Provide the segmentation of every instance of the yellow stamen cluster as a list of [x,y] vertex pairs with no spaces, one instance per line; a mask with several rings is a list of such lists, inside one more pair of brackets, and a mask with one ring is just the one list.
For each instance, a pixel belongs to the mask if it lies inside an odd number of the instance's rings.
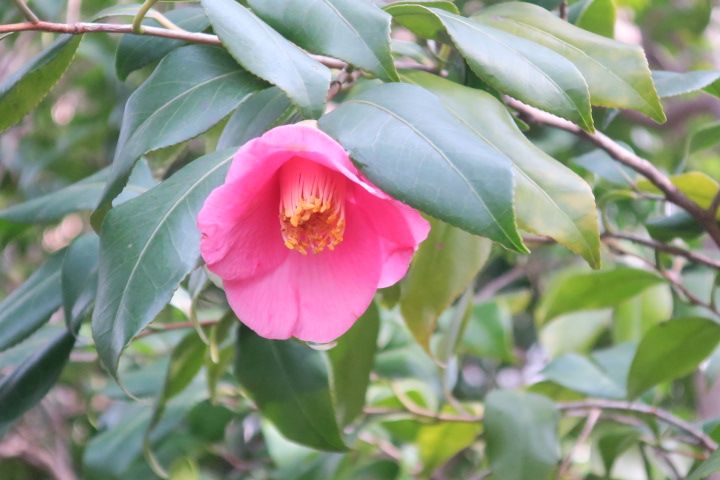
[[304,255],[311,251],[316,255],[326,249],[332,250],[342,242],[345,228],[344,198],[345,190],[345,179],[340,175],[311,161],[292,159],[280,171],[280,199],[279,212],[281,232],[285,246]]

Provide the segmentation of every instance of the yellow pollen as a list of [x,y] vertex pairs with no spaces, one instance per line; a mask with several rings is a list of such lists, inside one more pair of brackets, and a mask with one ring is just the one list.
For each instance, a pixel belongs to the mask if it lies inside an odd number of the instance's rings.
[[296,158],[289,161],[279,171],[280,183],[280,201],[279,208],[280,228],[285,247],[305,255],[310,251],[316,255],[326,249],[332,250],[342,242],[345,228],[345,179],[342,175],[311,161]]

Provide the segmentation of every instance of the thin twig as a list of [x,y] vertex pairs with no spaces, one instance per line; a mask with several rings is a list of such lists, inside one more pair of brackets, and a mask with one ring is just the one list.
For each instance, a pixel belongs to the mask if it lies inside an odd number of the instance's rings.
[[683,209],[693,217],[704,229],[718,246],[720,246],[720,226],[713,216],[685,195],[672,183],[668,177],[647,160],[640,157],[626,149],[616,142],[599,131],[592,133],[587,132],[571,122],[549,113],[523,103],[511,97],[504,96],[506,104],[520,113],[524,120],[533,123],[549,126],[567,131],[588,140],[608,153],[612,158],[620,163],[629,167],[646,178],[662,192],[667,200]]
[[559,469],[558,477],[562,479],[572,465],[572,460],[581,446],[586,443],[599,419],[600,419],[602,413],[602,409],[591,409],[583,428],[571,450],[563,460]]
[[567,2],[566,0],[562,0],[559,5],[559,17],[564,20],[567,20],[568,16],[568,7]]
[[524,266],[518,265],[500,275],[489,282],[482,287],[475,296],[476,301],[484,301],[489,299],[501,290],[516,281],[524,277],[526,273]]
[[[197,32],[193,32],[148,26],[143,26],[142,31],[138,33],[133,31],[133,26],[129,24],[96,23],[82,22],[69,24],[40,21],[36,23],[28,22],[4,25],[0,25],[0,34],[9,32],[38,31],[73,34],[77,35],[89,33],[96,33],[133,34],[160,37],[181,40],[191,43],[211,45],[222,45],[220,39],[215,35]],[[341,69],[347,66],[346,62],[322,55],[307,54],[317,61],[330,68]]]
[[718,444],[711,438],[699,429],[687,422],[662,409],[655,407],[643,404],[610,400],[594,399],[581,401],[558,403],[557,408],[562,411],[583,410],[593,410],[633,412],[638,414],[649,415],[658,419],[687,433],[694,439],[704,448],[709,451],[714,451],[718,448]]
[[708,213],[711,217],[715,218],[720,207],[720,189],[719,187],[718,191],[714,197],[709,208],[708,209]]
[[715,269],[720,270],[720,261],[705,256],[676,246],[670,245],[650,239],[626,233],[605,232],[602,236],[604,238],[611,238],[625,240],[649,247],[657,251],[660,251],[674,255],[683,257],[690,261],[710,267]]
[[[151,325],[139,334],[134,338],[140,338],[149,335],[182,329],[189,329],[194,328],[196,324],[190,321],[184,322],[167,323]],[[220,320],[207,320],[198,322],[201,327],[213,326],[220,322]]]
[[28,19],[31,23],[36,24],[40,22],[40,20],[34,12],[30,8],[24,0],[14,0],[16,5],[26,19]]

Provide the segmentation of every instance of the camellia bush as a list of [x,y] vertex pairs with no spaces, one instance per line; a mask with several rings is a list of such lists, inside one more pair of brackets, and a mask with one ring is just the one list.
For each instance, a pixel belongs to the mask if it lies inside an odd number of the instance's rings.
[[709,1],[653,0],[502,1],[262,0],[146,1],[139,5],[110,0],[13,0],[0,3],[0,475],[1,479],[411,479],[706,479],[720,471],[720,182],[720,8]]

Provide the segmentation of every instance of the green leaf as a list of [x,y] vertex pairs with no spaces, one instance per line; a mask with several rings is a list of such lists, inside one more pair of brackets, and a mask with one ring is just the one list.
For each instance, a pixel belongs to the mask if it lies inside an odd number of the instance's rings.
[[590,396],[615,399],[626,398],[624,385],[619,385],[599,366],[587,358],[570,352],[555,359],[540,372],[546,379],[569,389]]
[[542,325],[539,335],[540,344],[551,359],[566,353],[574,352],[585,353],[592,349],[598,339],[611,323],[611,312],[608,308],[604,310],[587,310],[561,315]]
[[648,288],[636,296],[617,305],[615,310],[612,331],[615,342],[634,341],[639,341],[648,330],[660,322],[670,319],[673,311],[673,302],[672,291],[669,285],[659,284]]
[[712,320],[698,317],[675,318],[657,325],[647,332],[640,343],[632,363],[627,383],[628,398],[635,398],[650,388],[660,383],[672,380],[691,373],[715,348],[720,341],[720,325]]
[[[574,158],[573,162],[597,176],[615,185],[626,187],[635,183],[639,175],[635,171],[616,161],[606,152],[600,149],[596,149]],[[627,145],[623,145],[626,149],[633,151]]]
[[[27,224],[45,224],[57,221],[69,213],[92,210],[96,207],[105,188],[110,171],[108,167],[86,178],[54,192],[9,207],[0,211],[0,223]],[[122,194],[115,199],[114,204],[118,204],[143,192],[155,184],[146,161],[141,161],[136,165]]]
[[712,453],[708,459],[703,462],[687,476],[686,480],[704,480],[711,477],[710,475],[719,471],[720,471],[720,450],[717,450]]
[[487,395],[485,414],[485,435],[487,442],[486,452],[495,478],[506,480],[548,480],[555,470],[560,458],[560,452],[557,435],[559,415],[551,401],[539,395],[502,390],[496,390]]
[[480,423],[441,422],[436,424],[424,425],[419,429],[417,440],[418,449],[424,472],[429,474],[449,460],[458,453],[471,445],[483,429]]
[[387,81],[394,81],[398,79],[390,51],[390,29],[391,17],[369,0],[325,0],[310,2],[303,0],[249,0],[249,4],[255,13],[285,37],[308,51],[327,55],[344,60]]
[[486,92],[469,88],[424,72],[415,72],[402,75],[438,95],[445,107],[462,123],[476,134],[479,139],[512,162],[515,181],[515,206],[519,228],[541,235],[547,235],[585,258],[592,267],[599,267],[600,261],[598,222],[594,198],[590,187],[582,178],[538,148],[523,135],[502,103]]
[[553,281],[544,294],[535,312],[535,317],[539,325],[562,314],[581,310],[590,310],[611,307],[636,295],[648,287],[664,282],[663,278],[654,273],[644,270],[621,267],[605,271],[564,275],[560,276]]
[[48,93],[61,77],[71,63],[82,37],[81,35],[63,35],[50,47],[35,57],[0,84],[0,133],[19,121],[34,108]]
[[291,103],[285,94],[278,87],[272,87],[252,94],[243,101],[238,108],[230,117],[218,141],[217,149],[241,146],[248,141],[259,136],[280,121],[291,107]]
[[[587,84],[578,70],[571,62],[546,47],[473,20],[439,9],[426,9],[437,17],[474,73],[495,89],[515,97],[527,103],[572,121],[590,131],[594,130]],[[395,17],[402,24],[404,17]],[[409,29],[413,26],[404,23]]]
[[659,98],[656,92],[644,53],[640,47],[626,44],[591,33],[567,23],[546,10],[524,2],[509,2],[492,6],[483,10],[481,15],[473,19],[545,46],[565,57],[577,67],[587,82],[592,104],[608,107],[636,109],[658,122],[664,122],[666,118]]
[[98,209],[92,217],[97,230],[110,207],[110,202],[121,190],[133,165],[140,156],[148,152],[176,144],[201,134],[220,121],[238,106],[247,95],[265,86],[264,83],[238,67],[237,63],[221,49],[214,47],[194,45],[176,49],[163,59],[153,73],[130,97],[125,108],[119,141],[113,161],[111,176]]
[[715,96],[720,97],[720,71],[699,71],[681,72],[659,71],[653,71],[652,74],[659,96],[664,98],[696,92],[702,90]]
[[[669,177],[670,181],[683,193],[702,208],[707,209],[711,206],[713,199],[717,195],[720,184],[714,179],[705,173],[697,171],[691,171]],[[642,179],[636,183],[636,187],[643,191],[661,194],[660,190],[646,179]],[[717,213],[717,219],[720,220],[720,210]]]
[[361,413],[365,403],[366,394],[375,357],[380,321],[378,309],[373,302],[368,309],[356,322],[349,331],[342,336],[334,347],[327,352],[330,363],[330,385],[339,427],[343,427],[349,424]]
[[90,308],[95,299],[97,287],[99,252],[99,237],[93,233],[89,233],[77,238],[68,248],[63,261],[61,272],[62,298],[66,325],[71,329],[71,325],[81,321]]
[[233,0],[202,0],[202,4],[216,33],[234,58],[246,69],[261,78],[281,88],[298,107],[306,117],[317,118],[324,111],[325,100],[330,84],[330,71],[323,65],[313,59],[295,45],[283,37],[246,8]]
[[35,405],[44,397],[57,381],[68,359],[76,340],[76,327],[73,327],[73,331],[64,331],[47,344],[27,358],[10,373],[0,379],[0,429],[9,424]]
[[246,328],[239,330],[235,373],[242,386],[246,389],[264,417],[271,421],[287,439],[319,450],[341,451],[346,449],[337,424],[330,391],[327,363],[322,353],[296,341],[272,341],[260,337]]
[[61,281],[61,268],[65,252],[64,250],[53,255],[22,284],[0,302],[0,352],[23,340],[44,324],[55,310],[62,304]]
[[332,112],[320,119],[319,126],[340,142],[369,179],[390,195],[444,221],[473,233],[485,236],[513,250],[527,252],[516,227],[513,208],[512,165],[505,157],[478,140],[477,136],[448,112],[436,96],[418,86],[403,84],[384,84],[369,89],[345,101]]
[[570,6],[568,13],[568,20],[583,29],[606,37],[613,38],[616,18],[616,8],[613,0],[582,0]]
[[475,306],[463,334],[462,343],[463,349],[476,356],[494,359],[505,362],[514,362],[513,343],[512,318],[507,309],[496,302],[486,302]]
[[685,159],[696,152],[711,148],[719,144],[720,142],[720,122],[711,122],[703,124],[698,127],[691,130],[687,138],[685,149]]
[[[118,45],[115,60],[115,65],[118,78],[125,80],[130,73],[159,60],[173,50],[185,44],[184,41],[157,37],[127,34],[123,36]],[[172,10],[164,13],[165,16],[179,27],[187,31],[196,32],[201,32],[209,26],[209,21],[203,10],[197,7],[189,7]],[[142,24],[159,28],[159,23],[151,18],[147,18]]]
[[453,303],[474,279],[487,260],[491,249],[491,244],[488,240],[475,236],[437,220],[430,218],[431,228],[429,236],[421,245],[415,256],[402,287],[400,302],[402,314],[408,327],[422,347],[430,352],[430,339],[435,329],[437,320],[441,313]]
[[210,191],[222,182],[234,151],[224,150],[200,158],[190,163],[164,182],[140,196],[111,210],[104,223],[101,233],[99,277],[98,291],[92,325],[99,357],[112,374],[116,373],[120,355],[130,340],[146,326],[165,306],[180,282],[194,267],[198,259],[200,236],[195,225],[197,214]]
[[705,231],[703,227],[691,216],[685,212],[681,211],[670,215],[651,219],[646,222],[645,226],[650,236],[655,239],[664,242],[668,242],[676,238],[680,238],[686,240],[692,240],[702,235]]

